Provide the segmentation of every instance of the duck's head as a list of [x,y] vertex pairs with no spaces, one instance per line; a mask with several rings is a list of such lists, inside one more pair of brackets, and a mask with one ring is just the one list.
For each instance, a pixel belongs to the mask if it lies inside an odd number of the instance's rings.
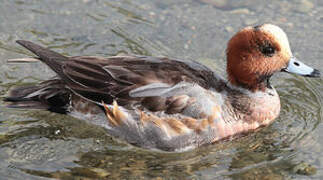
[[319,77],[321,72],[308,66],[297,60],[292,54],[287,36],[283,30],[277,26],[270,24],[264,24],[260,26],[247,27],[236,33],[231,39],[228,44],[227,51],[227,67],[228,79],[231,84],[248,89],[252,91],[264,91],[269,86],[269,79],[275,72],[287,72],[310,77]]

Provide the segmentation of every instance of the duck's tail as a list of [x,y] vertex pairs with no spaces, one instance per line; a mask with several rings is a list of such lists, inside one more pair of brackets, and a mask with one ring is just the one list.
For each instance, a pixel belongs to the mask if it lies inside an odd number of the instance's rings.
[[[7,107],[16,108],[42,109],[46,109],[52,111],[61,113],[65,113],[67,109],[69,102],[70,91],[66,88],[63,79],[53,79],[36,85],[28,86],[17,87],[11,90],[8,97],[3,100],[8,102]],[[63,61],[68,60],[68,57],[62,55],[36,44],[29,41],[21,40],[15,41],[38,56],[36,58],[41,61],[48,65],[59,77],[64,78],[65,76],[63,72]]]
[[55,72],[59,75],[57,76],[63,77],[65,76],[62,69],[62,62],[69,59],[68,58],[68,57],[62,55],[47,48],[41,46],[29,41],[21,40],[17,40],[16,42],[30,51],[37,55],[39,60],[43,62],[47,65]]
[[16,87],[10,91],[9,96],[4,99],[4,101],[8,102],[7,107],[12,108],[35,109],[45,109],[54,112],[62,113],[66,113],[68,108],[70,92],[64,86],[64,85],[60,79],[53,79],[36,85]]

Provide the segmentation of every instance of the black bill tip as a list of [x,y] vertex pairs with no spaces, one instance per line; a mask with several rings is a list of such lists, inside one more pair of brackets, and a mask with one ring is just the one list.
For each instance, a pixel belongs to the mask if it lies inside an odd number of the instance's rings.
[[314,69],[311,74],[307,75],[307,77],[320,77],[321,74],[319,70],[315,69]]

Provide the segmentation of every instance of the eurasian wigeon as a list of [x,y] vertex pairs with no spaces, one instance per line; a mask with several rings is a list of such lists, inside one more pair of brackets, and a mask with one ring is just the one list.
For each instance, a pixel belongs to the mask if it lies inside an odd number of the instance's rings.
[[224,80],[211,69],[197,62],[161,57],[134,56],[94,57],[85,56],[67,57],[28,41],[18,40],[17,43],[23,46],[38,56],[37,59],[45,63],[58,75],[54,78],[31,86],[24,86],[13,89],[5,100],[9,102],[7,107],[42,109],[70,115],[104,127],[110,135],[120,138],[131,144],[141,147],[171,151],[195,148],[205,144],[209,144],[228,137],[250,131],[269,124],[280,114],[280,100],[276,91],[269,82],[270,77],[277,72],[287,72],[310,77],[319,77],[321,72],[304,64],[296,59],[291,52],[287,36],[281,28],[270,24],[265,24],[258,26],[245,28],[235,34],[228,43],[227,52],[227,70],[228,80]]

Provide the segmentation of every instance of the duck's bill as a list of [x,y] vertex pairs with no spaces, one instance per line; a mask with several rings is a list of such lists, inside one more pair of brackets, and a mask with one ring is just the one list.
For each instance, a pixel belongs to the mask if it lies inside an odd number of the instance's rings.
[[294,57],[292,57],[289,62],[287,67],[283,69],[282,70],[282,71],[299,75],[309,77],[320,77],[320,71],[311,67],[310,67],[306,65],[300,61],[299,61]]

